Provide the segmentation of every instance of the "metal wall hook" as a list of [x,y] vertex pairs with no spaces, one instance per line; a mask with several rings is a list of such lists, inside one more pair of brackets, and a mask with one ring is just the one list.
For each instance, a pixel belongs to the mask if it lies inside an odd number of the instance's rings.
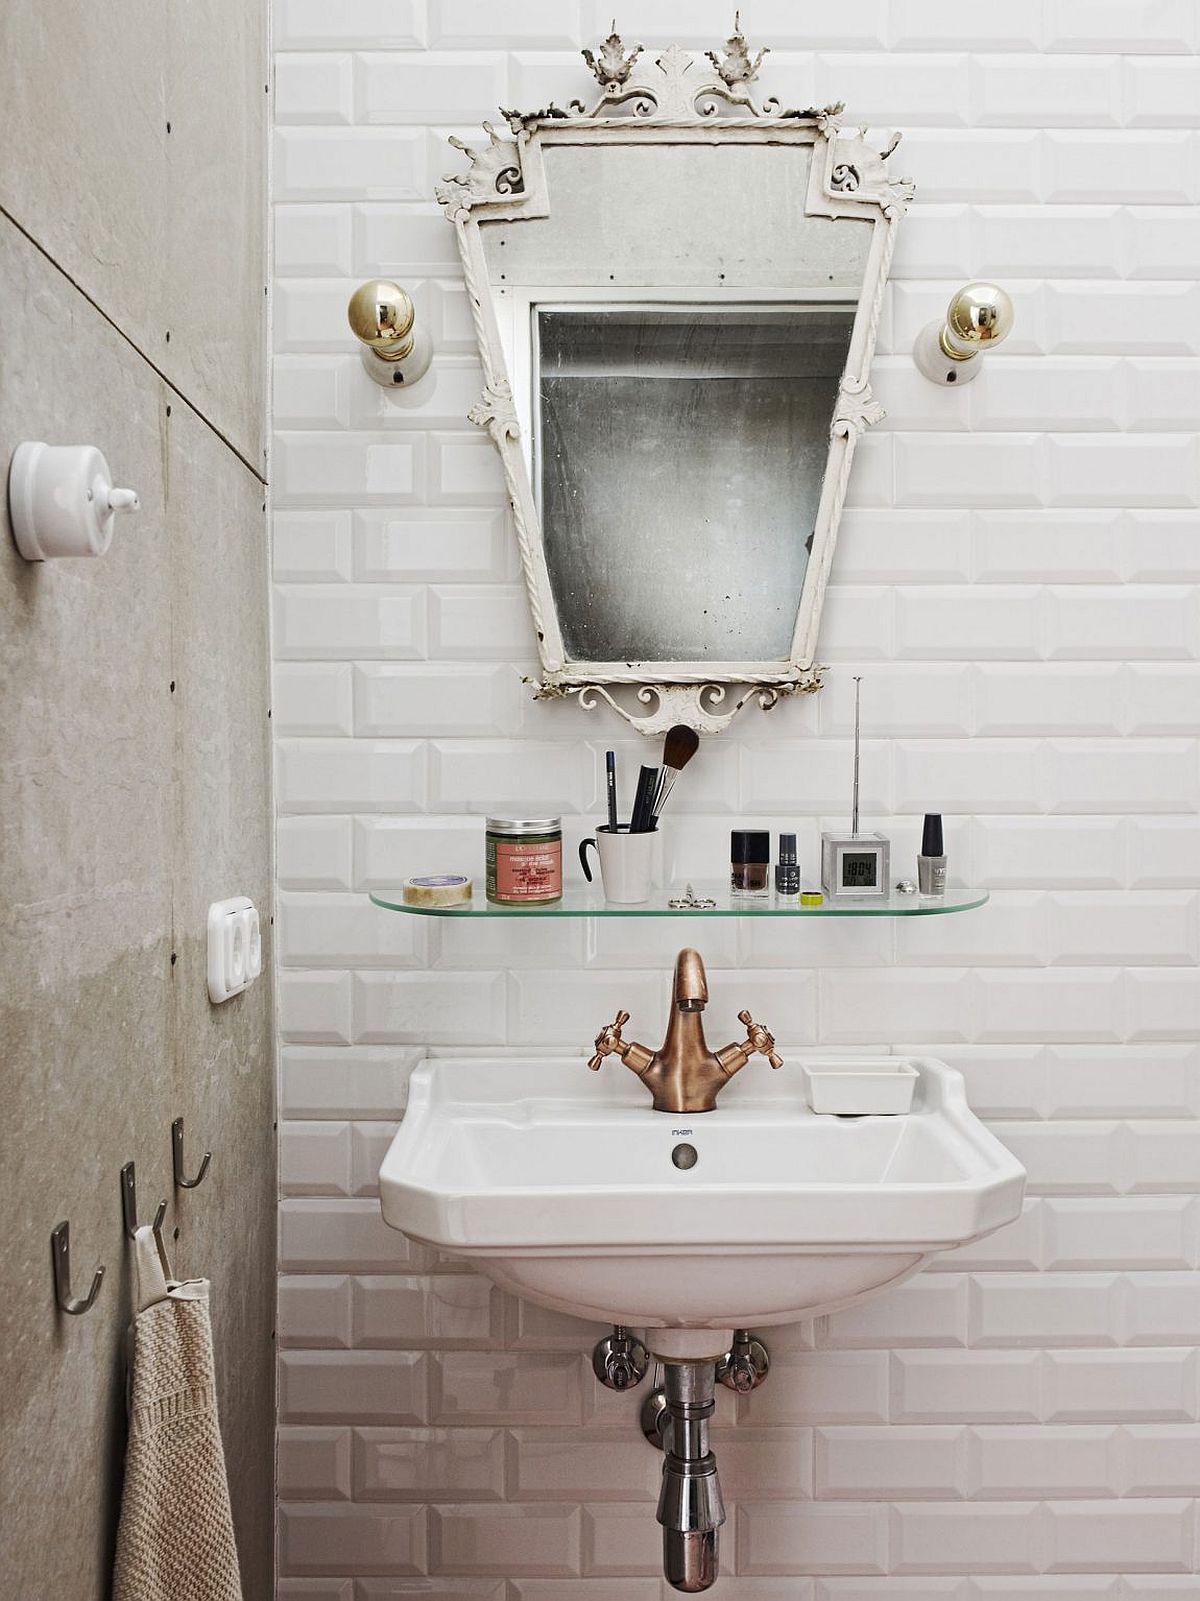
[[69,1221],[62,1221],[52,1231],[52,1261],[54,1277],[56,1302],[61,1311],[70,1315],[79,1315],[89,1310],[97,1297],[105,1274],[105,1266],[96,1266],[88,1293],[85,1297],[72,1296],[71,1283]]
[[212,1151],[205,1151],[196,1175],[190,1179],[185,1176],[184,1153],[184,1118],[178,1117],[173,1121],[171,1131],[173,1172],[175,1186],[190,1189],[200,1186],[206,1176],[212,1159]]
[[[135,1163],[131,1160],[121,1168],[121,1184],[123,1221],[126,1234],[132,1241],[139,1225],[137,1204]],[[165,1199],[160,1202],[155,1215],[153,1226],[156,1236],[160,1236],[167,1209],[167,1203]]]

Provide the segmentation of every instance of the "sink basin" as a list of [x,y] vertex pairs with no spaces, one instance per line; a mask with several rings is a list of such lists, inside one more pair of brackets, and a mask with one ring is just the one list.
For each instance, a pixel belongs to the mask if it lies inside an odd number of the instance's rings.
[[905,1058],[919,1073],[910,1114],[847,1118],[813,1114],[805,1103],[799,1067],[820,1057],[792,1051],[781,1074],[745,1071],[728,1085],[716,1110],[698,1115],[655,1113],[636,1077],[618,1068],[590,1074],[582,1059],[429,1059],[413,1073],[407,1114],[383,1161],[380,1177],[383,1218],[412,1238],[466,1259],[508,1291],[568,1314],[645,1329],[656,1354],[682,1360],[709,1354],[734,1328],[794,1321],[842,1308],[919,1270],[935,1254],[986,1235],[1019,1215],[1025,1182],[1024,1169],[969,1111],[960,1073],[933,1058]]

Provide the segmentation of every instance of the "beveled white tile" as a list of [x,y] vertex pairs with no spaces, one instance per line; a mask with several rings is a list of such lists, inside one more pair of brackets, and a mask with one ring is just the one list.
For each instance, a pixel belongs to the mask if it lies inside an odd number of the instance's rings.
[[355,58],[359,115],[365,124],[411,123],[416,124],[450,122],[494,115],[495,109],[507,93],[506,63],[503,54],[457,50],[406,55],[395,53],[362,53]]
[[334,582],[350,578],[350,518],[347,512],[331,509],[316,512],[278,511],[273,516],[273,574],[278,582]]
[[351,818],[345,817],[301,816],[281,817],[276,820],[276,857],[277,879],[280,888],[302,890],[335,890],[349,887],[351,880]]
[[1195,1533],[1193,1499],[1159,1500],[1137,1499],[1093,1505],[1086,1502],[1059,1501],[1046,1506],[1050,1530],[1050,1572],[1090,1571],[1101,1567],[1123,1570],[1147,1569],[1181,1573],[1192,1571]]
[[963,1426],[908,1426],[893,1424],[885,1427],[865,1428],[824,1427],[816,1431],[816,1493],[819,1499],[933,1500],[962,1498],[967,1492],[968,1432]]
[[359,1501],[417,1502],[496,1501],[503,1497],[505,1438],[501,1430],[360,1427],[353,1430],[353,1478],[355,1498]]
[[1086,133],[1052,131],[1047,134],[1044,149],[1045,199],[1059,203],[1118,202],[1184,204],[1196,199],[1196,172],[1189,133],[1181,131],[1098,133],[1089,129]]
[[491,1351],[447,1351],[440,1354],[435,1362],[431,1421],[441,1424],[495,1424],[507,1426],[526,1424],[576,1425],[582,1420],[582,1356],[574,1353],[502,1353]]
[[961,1346],[966,1344],[969,1282],[965,1275],[947,1273],[920,1277],[892,1289],[887,1295],[817,1320],[816,1337],[818,1348],[852,1347],[890,1349],[908,1346],[927,1348],[939,1346]]
[[1045,1416],[1049,1422],[1140,1421],[1184,1422],[1196,1418],[1194,1353],[1178,1349],[1160,1348],[1123,1350],[1057,1350],[1044,1354]]
[[1039,1508],[1029,1500],[1000,1504],[896,1504],[890,1508],[891,1570],[903,1573],[1036,1573],[1042,1565],[1038,1534]]
[[311,1500],[324,1501],[350,1500],[351,1495],[351,1432],[347,1428],[288,1425],[279,1429],[277,1437],[277,1493],[281,1501]]
[[352,213],[350,207],[335,203],[276,205],[273,212],[274,267],[277,274],[286,277],[306,275],[319,276],[349,276],[353,270],[352,249]]
[[417,49],[424,45],[423,9],[418,0],[348,0],[333,11],[320,0],[275,0],[273,11],[273,43],[276,49],[355,48],[370,43],[374,48]]
[[455,974],[451,973],[359,971],[351,975],[354,1043],[377,1043],[467,1045],[501,1043],[505,1032],[506,1004],[504,976],[499,973]]
[[481,1347],[500,1342],[500,1291],[487,1279],[476,1273],[454,1273],[412,1278],[394,1274],[356,1277],[351,1283],[352,1344],[356,1347],[459,1349]]
[[892,1421],[914,1423],[983,1422],[1038,1422],[1041,1414],[1041,1355],[1036,1351],[915,1351],[897,1351],[890,1356],[892,1387]]
[[310,1349],[326,1347],[347,1349],[351,1343],[350,1312],[350,1279],[344,1275],[321,1276],[313,1275],[281,1276],[278,1289],[277,1335],[281,1346],[294,1346]]
[[293,1422],[356,1421],[395,1424],[418,1424],[426,1420],[427,1358],[415,1352],[387,1351],[348,1352],[328,1350],[293,1350],[280,1353],[280,1419]]
[[[590,1503],[637,1503],[637,1515],[646,1520],[646,1503],[656,1502],[662,1479],[662,1460],[647,1458],[644,1438],[626,1429],[580,1430],[573,1428],[542,1428],[510,1430],[510,1496],[511,1500]],[[613,1571],[592,1563],[584,1570],[590,1572]],[[655,1539],[662,1539],[656,1528]]]
[[352,1267],[357,1271],[409,1273],[420,1269],[430,1253],[384,1223],[377,1200],[288,1199],[281,1202],[279,1218],[280,1240],[280,1266],[283,1271],[329,1273]]
[[862,1350],[801,1350],[776,1359],[772,1373],[781,1380],[772,1398],[766,1395],[766,1386],[740,1399],[742,1421],[752,1426],[813,1425],[828,1423],[873,1424],[887,1421],[889,1388],[888,1357],[885,1352]]
[[969,1492],[972,1499],[989,1500],[1019,1499],[1030,1496],[1075,1498],[1115,1496],[1121,1493],[1123,1476],[1120,1457],[1121,1431],[1113,1425],[1078,1426],[1048,1425],[1039,1426],[976,1426],[968,1430]]
[[509,578],[513,559],[502,513],[497,508],[388,508],[359,509],[353,517],[354,576],[361,582],[403,583],[425,581],[476,582]]
[[281,1051],[280,1110],[282,1118],[307,1119],[370,1117],[396,1119],[402,1114],[407,1098],[408,1079],[418,1055],[417,1051],[398,1047],[288,1046]]
[[742,1501],[735,1512],[736,1559],[738,1572],[753,1575],[787,1574],[801,1568],[811,1574],[884,1572],[888,1564],[887,1509],[881,1506],[803,1502],[787,1503]]
[[337,736],[352,734],[352,678],[349,663],[276,662],[274,675],[272,705],[273,719],[277,736]]
[[385,1511],[346,1504],[319,1504],[290,1503],[279,1508],[279,1549],[281,1570],[286,1575],[337,1573],[421,1574],[426,1570],[425,1509],[416,1507]]
[[1197,1251],[1197,1210],[1195,1202],[1183,1196],[1107,1199],[1098,1197],[1049,1199],[1044,1203],[1045,1267],[1052,1269],[1138,1268],[1187,1269],[1195,1262]]
[[609,1576],[653,1576],[662,1569],[662,1532],[647,1515],[648,1508],[643,1503],[615,1504],[595,1502],[582,1508],[582,1572],[588,1575]]
[[1119,1342],[1119,1276],[1109,1273],[1038,1274],[1034,1275],[994,1273],[976,1275],[971,1284],[970,1343],[977,1348],[1024,1346],[1110,1346]]
[[435,1572],[475,1574],[498,1568],[505,1574],[570,1576],[580,1571],[580,1509],[570,1506],[505,1505],[496,1507],[442,1506],[430,1509],[431,1566]]
[[1046,897],[1050,962],[1065,965],[1095,963],[1114,965],[1193,964],[1200,959],[1200,925],[1197,895],[1187,891],[1124,891],[1120,893],[1058,891]]

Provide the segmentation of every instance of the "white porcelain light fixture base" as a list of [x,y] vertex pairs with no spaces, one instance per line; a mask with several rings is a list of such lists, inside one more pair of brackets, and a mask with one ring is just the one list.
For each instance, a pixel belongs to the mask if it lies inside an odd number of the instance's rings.
[[247,897],[238,896],[210,905],[207,918],[208,938],[207,978],[209,996],[214,1004],[220,1004],[245,989],[260,975],[262,968],[261,933],[258,911]]
[[19,552],[27,561],[101,556],[110,548],[117,512],[138,510],[140,503],[135,490],[114,487],[108,463],[99,448],[89,445],[53,446],[41,441],[26,441],[17,446],[10,465],[8,493],[11,524]]
[[411,331],[412,349],[408,355],[398,360],[388,360],[378,355],[366,345],[362,345],[360,353],[363,368],[375,382],[386,388],[410,387],[421,379],[428,370],[432,360],[433,350],[431,338],[419,324]]

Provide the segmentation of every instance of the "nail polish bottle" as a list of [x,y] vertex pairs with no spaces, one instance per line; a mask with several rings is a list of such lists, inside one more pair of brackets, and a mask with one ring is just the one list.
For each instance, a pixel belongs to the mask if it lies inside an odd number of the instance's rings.
[[940,814],[925,814],[921,851],[918,859],[918,881],[920,894],[924,896],[943,896],[946,888],[946,858],[944,851],[942,820]]
[[796,834],[781,832],[779,836],[778,855],[775,870],[775,888],[778,897],[782,899],[794,899],[800,894],[800,871],[797,859]]
[[768,896],[770,885],[770,836],[767,830],[732,830],[731,835],[731,893],[736,897],[744,899],[759,899]]

